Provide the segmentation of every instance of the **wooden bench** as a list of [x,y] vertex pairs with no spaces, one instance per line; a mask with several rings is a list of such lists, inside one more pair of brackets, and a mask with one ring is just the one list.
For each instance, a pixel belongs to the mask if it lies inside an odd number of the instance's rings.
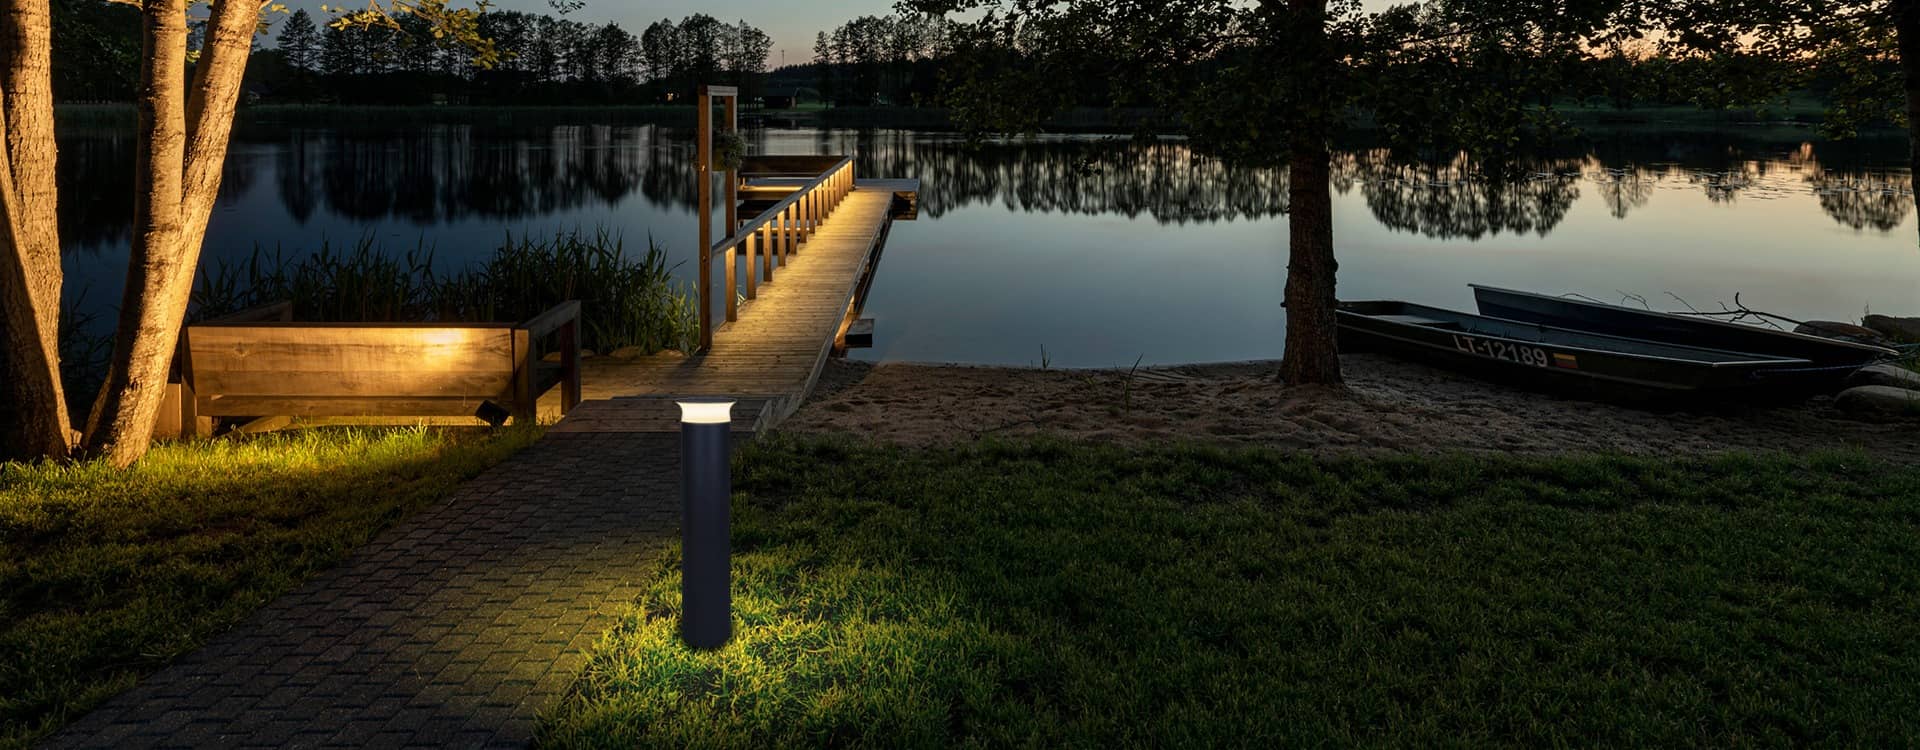
[[[521,324],[305,323],[288,321],[290,307],[284,303],[184,327],[177,360],[178,398],[177,425],[182,436],[211,432],[211,417],[398,417],[471,416],[499,426],[510,416],[518,423],[536,419],[538,397],[556,385],[562,387],[561,412],[569,411],[580,401],[579,301],[567,301]],[[558,353],[557,361],[546,361],[549,352]]]

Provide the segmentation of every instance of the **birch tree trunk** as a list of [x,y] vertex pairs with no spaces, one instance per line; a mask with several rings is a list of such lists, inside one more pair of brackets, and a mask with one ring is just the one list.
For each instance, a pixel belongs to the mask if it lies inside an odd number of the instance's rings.
[[242,78],[260,8],[254,0],[215,0],[190,95],[185,86],[186,0],[146,0],[139,126],[134,241],[110,370],[88,421],[84,450],[124,467],[142,456],[149,445],[187,306],[205,232],[217,194]]
[[56,159],[50,69],[50,16],[48,0],[0,0],[0,135],[0,248],[0,317],[5,329],[0,341],[0,397],[0,458],[65,457],[72,444],[58,367],[58,324],[62,278],[57,221]]

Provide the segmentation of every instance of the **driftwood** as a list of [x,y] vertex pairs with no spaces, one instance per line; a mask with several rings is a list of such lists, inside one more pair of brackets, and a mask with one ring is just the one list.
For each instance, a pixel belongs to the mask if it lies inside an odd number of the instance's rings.
[[1671,292],[1665,293],[1686,307],[1688,311],[1674,311],[1670,314],[1721,318],[1729,322],[1755,322],[1779,330],[1788,330],[1774,321],[1786,322],[1798,327],[1806,322],[1785,316],[1747,307],[1741,300],[1738,291],[1734,296],[1734,306],[1728,307],[1725,302],[1719,302],[1722,309],[1717,311],[1705,311],[1697,309],[1683,298]]
[[[1664,293],[1688,309],[1684,311],[1672,311],[1668,314],[1723,318],[1730,322],[1755,322],[1780,330],[1787,330],[1773,321],[1781,321],[1799,326],[1804,322],[1789,317],[1749,308],[1740,300],[1739,292],[1735,294],[1735,305],[1729,308],[1724,302],[1720,302],[1721,310],[1700,310],[1678,295],[1669,291]],[[1630,301],[1638,303],[1643,309],[1652,310],[1651,306],[1644,296],[1616,290],[1621,296],[1621,301],[1612,303],[1579,293],[1568,293],[1561,296],[1580,299],[1600,304],[1607,304],[1623,306]]]

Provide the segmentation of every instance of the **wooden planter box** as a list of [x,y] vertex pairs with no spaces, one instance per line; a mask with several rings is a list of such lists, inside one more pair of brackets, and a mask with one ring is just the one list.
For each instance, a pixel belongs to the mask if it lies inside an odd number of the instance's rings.
[[[579,301],[567,301],[521,324],[302,323],[289,321],[291,306],[284,303],[184,327],[177,357],[177,394],[172,394],[156,436],[208,434],[214,417],[402,417],[471,416],[499,425],[510,416],[518,423],[536,418],[538,397],[556,385],[562,387],[562,413],[574,407],[580,400]],[[558,362],[545,362],[545,355],[558,352]]]

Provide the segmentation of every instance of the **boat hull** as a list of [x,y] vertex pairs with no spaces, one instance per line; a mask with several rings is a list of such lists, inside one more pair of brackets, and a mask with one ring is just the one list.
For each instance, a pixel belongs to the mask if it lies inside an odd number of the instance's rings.
[[1837,388],[1851,370],[1897,354],[1892,349],[1693,316],[1683,316],[1582,300],[1520,291],[1473,285],[1478,311],[1485,316],[1673,344],[1727,350],[1808,360],[1813,367],[1833,368],[1825,379]]
[[1819,372],[1810,370],[1808,360],[1670,345],[1497,319],[1393,301],[1342,303],[1338,316],[1338,339],[1342,352],[1374,351],[1463,371],[1489,379],[1577,396],[1672,407],[1704,399],[1771,402],[1801,399],[1819,392]]

